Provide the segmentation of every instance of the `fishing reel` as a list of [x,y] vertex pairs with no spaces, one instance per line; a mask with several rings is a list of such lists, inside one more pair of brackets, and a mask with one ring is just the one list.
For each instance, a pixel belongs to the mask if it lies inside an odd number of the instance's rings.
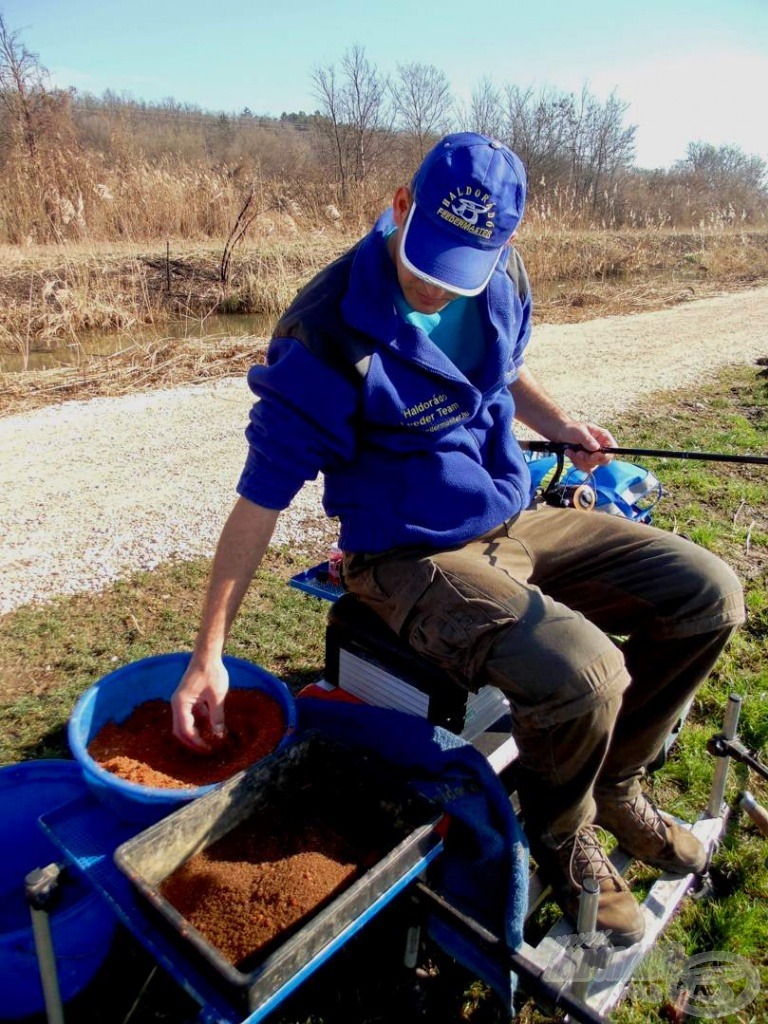
[[590,511],[596,507],[596,494],[594,488],[587,482],[571,484],[566,481],[547,487],[542,496],[546,504],[561,508],[573,508],[579,511]]
[[541,484],[541,498],[546,504],[561,508],[572,508],[578,511],[592,511],[595,507],[597,497],[591,475],[578,470],[569,462],[566,470],[564,453],[558,451],[556,464],[551,473],[543,478]]

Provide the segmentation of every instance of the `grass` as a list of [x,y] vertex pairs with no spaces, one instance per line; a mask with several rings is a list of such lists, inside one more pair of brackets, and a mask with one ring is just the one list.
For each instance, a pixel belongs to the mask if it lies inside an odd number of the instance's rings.
[[[674,753],[653,784],[662,805],[683,814],[694,813],[706,804],[713,765],[705,743],[720,727],[729,693],[738,692],[744,700],[738,735],[749,748],[760,751],[768,739],[768,473],[765,468],[677,460],[649,461],[645,464],[664,482],[665,494],[654,520],[657,525],[684,533],[719,554],[736,569],[744,585],[749,618],[735,636],[709,680],[701,687]],[[760,972],[763,991],[742,1012],[720,1018],[733,1024],[766,1019],[768,1012],[768,952],[764,938],[768,935],[768,845],[751,821],[737,813],[715,858],[713,872],[714,898],[687,902],[664,936],[664,944],[681,946],[687,955],[719,949],[744,956]],[[623,419],[619,433],[640,447],[670,447],[683,450],[765,453],[768,434],[768,383],[752,369],[740,368],[721,373],[717,385],[662,402],[657,401]],[[631,990],[614,1017],[617,1024],[654,1023],[668,1019],[658,1007],[651,1007]],[[762,804],[768,803],[768,785],[741,765],[733,765],[728,799],[733,800],[740,790],[750,789]]]
[[[77,698],[93,681],[119,665],[154,653],[189,649],[195,634],[208,561],[168,564],[151,573],[139,573],[97,595],[64,598],[42,607],[26,606],[0,619],[0,705],[4,727],[0,748],[0,762],[66,755],[65,725]],[[654,524],[687,534],[731,563],[744,581],[749,617],[698,694],[677,746],[652,782],[655,795],[664,806],[683,815],[695,815],[706,803],[714,763],[706,751],[707,740],[719,729],[729,692],[744,697],[740,737],[758,752],[768,741],[768,482],[765,468],[686,461],[646,461],[664,484],[665,496],[655,511]],[[376,1024],[408,1017],[496,1024],[508,1019],[486,987],[425,944],[416,977],[401,966],[403,910],[398,902],[386,911],[271,1015],[274,1024],[329,1024],[339,1021]],[[659,956],[678,949],[685,958],[701,952],[722,951],[744,957],[761,974],[762,990],[744,1010],[719,1018],[729,1024],[768,1020],[768,844],[749,819],[737,812],[716,855],[712,873],[713,891],[708,898],[687,900],[660,943]],[[725,370],[714,384],[681,394],[658,395],[611,426],[622,443],[657,448],[765,452],[768,433],[768,383],[751,367]],[[271,552],[247,598],[232,635],[229,653],[253,660],[297,687],[321,675],[326,604],[286,586],[289,577],[305,567],[284,550]],[[100,979],[72,1004],[70,1019],[82,1024],[112,1024],[125,1018],[153,964],[128,936],[121,934]],[[617,1024],[659,1024],[670,1019],[673,993],[649,973],[632,986],[611,1019]],[[154,973],[131,1016],[132,1024],[163,1021],[178,1024],[192,1019],[194,1008],[162,972]],[[749,788],[762,804],[768,804],[768,786],[742,766],[734,767],[727,796],[733,803],[739,791]],[[541,1024],[556,1019],[522,1001],[516,1018],[522,1024]],[[648,885],[649,873],[640,873],[637,884]]]
[[[208,568],[207,559],[166,565],[150,573],[140,573],[101,592],[97,600],[86,594],[62,599],[44,607],[26,606],[0,619],[0,695],[5,733],[0,739],[0,763],[60,754],[65,751],[64,726],[77,696],[98,678],[118,666],[163,651],[191,649]],[[285,581],[300,568],[287,553],[270,553],[250,591],[232,633],[228,651],[235,656],[247,658],[296,684],[319,676],[323,657],[323,607],[319,601],[302,599]]]

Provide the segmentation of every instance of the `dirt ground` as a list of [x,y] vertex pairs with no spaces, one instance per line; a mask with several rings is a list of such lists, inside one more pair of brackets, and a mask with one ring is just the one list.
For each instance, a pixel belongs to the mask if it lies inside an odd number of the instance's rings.
[[[0,615],[26,603],[50,600],[55,595],[97,590],[136,569],[150,569],[166,559],[210,555],[235,497],[235,487],[245,455],[244,429],[252,398],[243,377],[210,383],[87,401],[71,401],[0,419]],[[571,414],[611,426],[612,418],[641,396],[661,389],[682,388],[715,372],[721,365],[750,363],[768,355],[768,287],[763,286],[636,315],[606,317],[578,323],[537,325],[529,351],[528,365],[550,392]],[[274,543],[316,552],[333,539],[333,527],[324,518],[320,504],[320,483],[308,483],[279,521]],[[632,445],[632,438],[619,438],[619,443]]]

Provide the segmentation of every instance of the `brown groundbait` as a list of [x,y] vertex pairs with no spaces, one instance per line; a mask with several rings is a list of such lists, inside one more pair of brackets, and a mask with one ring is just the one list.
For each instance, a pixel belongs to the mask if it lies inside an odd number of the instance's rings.
[[202,852],[192,857],[162,882],[161,893],[225,958],[241,969],[247,969],[247,960],[255,953],[264,954],[275,940],[285,941],[301,924],[308,915],[317,911],[357,876],[361,868],[361,855],[321,820],[297,822],[285,814],[271,810],[240,825]]
[[[88,746],[89,755],[102,767],[124,780],[155,788],[192,788],[222,781],[260,760],[276,748],[284,733],[285,725],[282,709],[274,698],[260,689],[229,689],[225,702],[225,712],[228,732],[223,741],[218,741],[211,756],[202,756],[186,749],[172,736],[172,716],[170,704],[162,699],[150,700],[136,707],[123,723],[109,723],[100,730]],[[210,731],[203,729],[203,736],[212,743]]]
[[[264,951],[275,939],[285,940],[309,914],[317,911],[360,872],[360,856],[322,820],[291,821],[287,814],[271,811],[237,827],[212,846],[190,858],[162,883],[162,895],[227,959],[237,966],[253,954]],[[156,698],[138,706],[124,722],[104,725],[88,746],[89,755],[101,766],[124,780],[156,788],[188,788],[219,782],[252,765],[274,750],[284,734],[285,724],[281,708],[270,695],[255,689],[230,689],[224,702],[228,734],[207,758],[186,749],[173,736],[170,703]],[[210,731],[202,730],[204,737],[211,743]]]

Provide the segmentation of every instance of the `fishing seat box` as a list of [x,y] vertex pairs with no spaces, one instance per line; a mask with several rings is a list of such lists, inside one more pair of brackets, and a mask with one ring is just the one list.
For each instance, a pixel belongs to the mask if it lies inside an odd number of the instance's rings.
[[449,678],[443,670],[420,656],[370,609],[353,595],[346,593],[333,602],[328,613],[325,641],[325,682],[348,692],[366,703],[416,714],[471,741],[487,756],[497,771],[507,766],[516,756],[517,750],[511,735],[511,719],[509,703],[500,689],[485,685],[476,692],[470,691]]

